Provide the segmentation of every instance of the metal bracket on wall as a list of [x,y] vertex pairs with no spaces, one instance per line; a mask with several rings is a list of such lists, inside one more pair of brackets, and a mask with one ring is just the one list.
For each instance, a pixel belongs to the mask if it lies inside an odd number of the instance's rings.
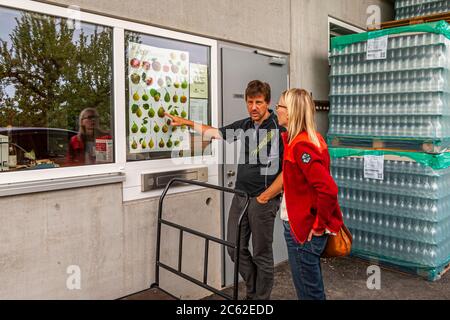
[[141,191],[144,192],[165,188],[168,183],[174,178],[181,179],[203,182],[208,182],[208,168],[206,167],[193,169],[172,171],[166,172],[161,172],[141,175]]
[[320,100],[316,100],[314,101],[315,105],[316,111],[321,112],[329,112],[330,110],[330,102],[328,101]]

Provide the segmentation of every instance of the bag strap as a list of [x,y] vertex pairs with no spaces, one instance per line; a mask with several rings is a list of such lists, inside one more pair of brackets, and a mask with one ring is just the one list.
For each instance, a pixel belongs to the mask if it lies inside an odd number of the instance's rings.
[[353,241],[353,236],[349,230],[345,225],[344,223],[342,226],[342,229],[350,240],[352,243]]

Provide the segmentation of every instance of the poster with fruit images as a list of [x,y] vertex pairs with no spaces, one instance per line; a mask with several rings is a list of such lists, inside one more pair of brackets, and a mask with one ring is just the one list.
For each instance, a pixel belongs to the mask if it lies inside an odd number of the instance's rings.
[[170,119],[164,114],[167,113],[184,118],[189,118],[189,102],[190,96],[189,79],[189,52],[165,49],[130,42],[128,55],[129,59],[128,75],[129,79],[129,139],[130,153],[134,154],[141,153],[190,150],[190,136],[188,128],[171,126]]

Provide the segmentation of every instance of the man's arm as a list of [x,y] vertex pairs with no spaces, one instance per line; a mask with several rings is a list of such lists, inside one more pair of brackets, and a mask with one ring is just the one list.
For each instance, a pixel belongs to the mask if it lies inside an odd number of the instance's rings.
[[258,198],[257,196],[257,201],[263,204],[267,203],[268,202],[272,199],[279,195],[282,192],[283,188],[283,175],[284,174],[280,173],[274,182],[270,185],[268,189],[262,193]]
[[189,127],[193,129],[197,132],[201,134],[204,140],[208,141],[212,139],[222,139],[222,136],[219,130],[216,128],[198,123],[195,122],[191,120],[186,119],[179,117],[173,116],[167,113],[164,114],[171,119],[171,125],[179,127],[184,125]]

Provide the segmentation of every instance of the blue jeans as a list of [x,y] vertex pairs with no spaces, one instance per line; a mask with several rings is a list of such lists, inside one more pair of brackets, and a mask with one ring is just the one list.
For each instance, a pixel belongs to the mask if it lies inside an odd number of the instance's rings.
[[289,261],[293,279],[297,294],[299,300],[326,300],[320,262],[320,257],[326,246],[328,238],[328,234],[321,237],[313,237],[312,241],[301,244],[297,243],[291,234],[290,226],[288,222],[284,222],[284,234],[287,245]]

